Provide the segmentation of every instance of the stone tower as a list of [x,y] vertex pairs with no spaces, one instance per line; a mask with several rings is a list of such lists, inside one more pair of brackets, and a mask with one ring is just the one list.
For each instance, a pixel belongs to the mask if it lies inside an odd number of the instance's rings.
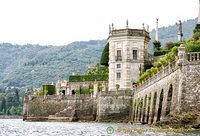
[[128,28],[128,20],[126,24],[126,29],[120,29],[116,30],[114,29],[114,25],[112,25],[112,29],[110,33],[108,38],[109,44],[109,91],[115,91],[116,89],[116,84],[119,84],[120,86],[119,90],[129,90],[133,88],[133,84],[139,77],[140,71],[144,64],[145,58],[147,58],[148,52],[148,47],[150,38],[149,36],[149,32],[148,32],[144,29],[132,29]]

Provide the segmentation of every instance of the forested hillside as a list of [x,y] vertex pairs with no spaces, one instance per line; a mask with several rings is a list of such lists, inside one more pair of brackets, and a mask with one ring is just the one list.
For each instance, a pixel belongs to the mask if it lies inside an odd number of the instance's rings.
[[[71,74],[74,66],[78,72],[83,75],[86,71],[88,59],[91,59],[92,65],[100,61],[101,54],[103,49],[107,42],[106,40],[93,40],[86,42],[74,42],[68,45],[64,46],[53,46],[27,45],[14,45],[7,43],[0,44],[0,86],[4,87],[8,86],[12,86],[23,87],[23,86],[31,88],[32,87],[41,87],[42,84],[47,82],[49,83],[57,81],[57,75],[60,74],[61,78],[67,80],[69,75]],[[159,39],[164,47],[167,41],[177,41],[178,25],[174,25],[172,26],[159,28]],[[194,19],[183,22],[183,39],[186,40],[192,36],[194,27],[198,19]],[[152,30],[150,33],[151,38],[150,49],[151,54],[153,51],[152,43],[155,38],[155,30]]]
[[57,81],[57,75],[60,74],[61,78],[67,80],[69,75],[73,72],[73,67],[75,67],[77,72],[78,70],[80,74],[84,74],[86,71],[88,59],[91,59],[92,65],[100,61],[100,55],[104,47],[107,42],[106,40],[95,40],[97,41],[81,42],[74,42],[68,45],[64,46],[49,46],[29,45],[19,46],[21,45],[1,44],[0,47],[0,72],[1,86],[16,86],[21,87],[25,86],[30,88],[31,87],[40,87],[44,83],[48,82],[49,83]]

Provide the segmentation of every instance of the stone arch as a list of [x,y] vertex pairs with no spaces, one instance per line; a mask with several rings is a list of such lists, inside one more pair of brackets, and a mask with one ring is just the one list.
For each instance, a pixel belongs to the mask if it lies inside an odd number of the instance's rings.
[[157,117],[157,121],[161,121],[160,120],[162,109],[163,104],[162,106],[163,100],[163,96],[164,92],[163,88],[160,93],[160,95],[159,99],[160,97],[159,104]]
[[147,110],[147,124],[149,121],[149,115],[150,111],[151,99],[151,93],[149,93],[149,95],[147,99],[148,99],[148,102],[147,107],[148,105]]
[[144,106],[143,111],[143,118],[142,122],[144,122],[145,118],[146,109],[147,101],[147,94],[145,97],[144,104],[143,108]]
[[72,93],[72,95],[75,95],[75,90],[73,88]]
[[156,107],[157,93],[157,92],[154,93],[153,102],[152,113],[151,124],[152,124],[154,119]]
[[168,91],[167,98],[166,112],[165,116],[167,116],[170,112],[171,104],[173,91],[173,86],[171,83]]

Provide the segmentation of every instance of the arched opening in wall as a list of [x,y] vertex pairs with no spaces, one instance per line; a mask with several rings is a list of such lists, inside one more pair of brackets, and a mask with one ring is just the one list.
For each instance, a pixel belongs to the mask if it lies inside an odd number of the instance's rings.
[[170,112],[171,103],[172,97],[172,95],[173,87],[171,83],[168,93],[167,100],[166,113],[166,117]]
[[65,95],[65,90],[62,90],[62,94]]
[[152,124],[154,119],[156,106],[157,93],[155,92],[153,99],[153,103],[152,112],[151,124]]
[[147,107],[148,105],[147,112],[147,124],[149,121],[149,114],[150,110],[151,98],[151,93],[149,93],[149,95],[147,99],[148,99],[148,102]]
[[75,95],[75,91],[73,89],[72,91],[72,95]]
[[147,101],[147,94],[145,97],[144,107],[143,112],[143,118],[142,122],[144,122],[146,111],[146,107],[147,103],[146,105]]
[[139,107],[140,111],[139,118],[140,123],[142,120],[141,121],[142,117],[141,119],[142,115],[142,111],[143,103],[143,98],[139,100]]
[[162,109],[163,95],[163,90],[162,88],[160,95],[159,106],[158,110],[157,121],[160,121],[161,113]]

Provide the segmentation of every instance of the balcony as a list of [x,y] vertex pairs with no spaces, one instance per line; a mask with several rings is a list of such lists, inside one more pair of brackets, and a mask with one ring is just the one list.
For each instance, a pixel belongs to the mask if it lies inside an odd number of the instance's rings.
[[121,61],[122,60],[122,56],[116,56],[116,61]]

